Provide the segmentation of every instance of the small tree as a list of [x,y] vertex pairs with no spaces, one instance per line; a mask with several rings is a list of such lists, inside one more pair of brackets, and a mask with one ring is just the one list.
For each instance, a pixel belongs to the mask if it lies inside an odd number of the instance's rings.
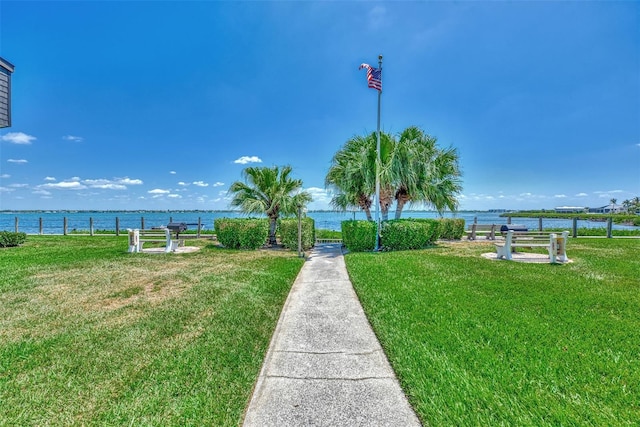
[[239,207],[242,212],[248,214],[266,214],[270,221],[269,232],[269,244],[276,244],[276,234],[277,222],[281,214],[288,215],[295,215],[299,206],[305,207],[312,199],[309,193],[301,191],[302,183],[301,179],[294,179],[290,177],[292,170],[291,166],[275,167],[249,167],[243,170],[244,182],[236,181],[229,187],[229,193],[233,196],[230,204],[234,207]]

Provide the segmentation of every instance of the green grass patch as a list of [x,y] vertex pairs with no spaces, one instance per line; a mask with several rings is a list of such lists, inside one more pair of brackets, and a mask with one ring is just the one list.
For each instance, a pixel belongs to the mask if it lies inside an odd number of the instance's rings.
[[258,251],[244,252],[221,249],[206,240],[189,240],[189,246],[201,246],[201,251],[187,254],[127,254],[127,237],[31,236],[21,247],[0,249],[0,425],[239,425],[283,304],[303,261],[288,251]]
[[339,231],[324,229],[315,229],[316,239],[342,239],[342,233],[343,232]]
[[384,348],[410,401],[425,424],[438,426],[481,425],[553,426],[588,425],[636,425],[640,419],[640,300],[640,241],[633,239],[571,239],[567,251],[572,263],[564,265],[530,264],[483,259],[481,253],[494,251],[491,244],[443,243],[432,249],[389,253],[352,253],[345,256],[350,276],[370,321]]

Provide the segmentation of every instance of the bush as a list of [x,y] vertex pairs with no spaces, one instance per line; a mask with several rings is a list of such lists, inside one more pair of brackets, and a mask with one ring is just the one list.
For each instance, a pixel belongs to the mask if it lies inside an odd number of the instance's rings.
[[0,231],[0,247],[13,247],[18,246],[26,241],[26,233],[22,232],[18,232]]
[[218,218],[214,220],[214,226],[218,240],[224,247],[232,249],[247,249],[254,250],[262,246],[266,243],[269,231],[269,226],[268,219],[258,219],[252,218],[244,219]]
[[375,249],[376,229],[376,223],[371,221],[355,220],[345,220],[341,224],[343,243],[350,251],[355,252],[373,251]]
[[386,250],[392,251],[397,250],[421,249],[432,245],[438,237],[439,224],[437,220],[429,219],[423,219],[417,220],[411,219],[388,220],[382,223],[381,238],[382,247]]
[[439,239],[450,240],[460,240],[464,234],[465,220],[461,218],[442,218],[437,220],[439,224],[438,237]]
[[[294,250],[298,249],[298,218],[288,218],[279,220],[279,229],[282,243],[284,247]],[[307,217],[301,219],[302,231],[302,249],[305,250],[312,248],[315,242],[315,224],[314,219]]]

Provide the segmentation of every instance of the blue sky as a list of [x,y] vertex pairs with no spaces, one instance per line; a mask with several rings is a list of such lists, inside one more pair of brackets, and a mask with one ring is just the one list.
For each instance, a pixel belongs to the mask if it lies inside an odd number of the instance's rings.
[[552,208],[556,206],[599,206],[640,196],[640,2],[224,2],[6,1],[0,1],[0,56],[14,64],[12,127],[0,129],[0,209],[228,209],[227,190],[247,166],[291,165],[315,199],[309,209],[329,208],[324,180],[332,155],[352,136],[376,130],[377,91],[367,88],[365,71],[357,70],[361,62],[376,64],[379,53],[383,55],[382,129],[394,133],[414,124],[439,139],[439,145],[456,147],[464,174],[461,210]]

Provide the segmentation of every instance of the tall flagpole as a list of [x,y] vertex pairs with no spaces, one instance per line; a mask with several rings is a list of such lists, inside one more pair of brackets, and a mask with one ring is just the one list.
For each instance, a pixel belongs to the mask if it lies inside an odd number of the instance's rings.
[[[378,92],[377,124],[377,141],[376,150],[377,154],[376,169],[376,180],[375,184],[376,198],[376,227],[375,252],[379,251],[380,247],[380,230],[381,226],[380,217],[380,167],[381,160],[380,151],[380,122],[381,100],[381,96],[382,88]],[[382,55],[379,55],[378,59],[379,59],[380,80],[382,83]]]

